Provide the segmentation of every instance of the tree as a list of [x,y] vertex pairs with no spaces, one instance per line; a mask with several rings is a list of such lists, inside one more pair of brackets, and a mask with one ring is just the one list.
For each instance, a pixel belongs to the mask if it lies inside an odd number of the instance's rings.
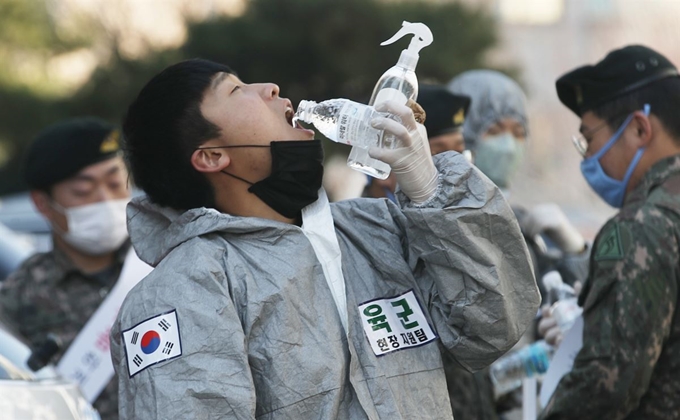
[[[497,38],[494,21],[486,11],[455,3],[434,3],[414,0],[395,2],[372,0],[251,0],[244,14],[234,18],[218,18],[189,25],[188,41],[179,49],[152,53],[140,60],[125,59],[116,53],[117,45],[112,45],[112,59],[96,71],[90,80],[72,97],[50,100],[24,88],[0,84],[0,147],[4,141],[13,157],[0,171],[0,194],[21,190],[23,186],[19,173],[21,152],[32,137],[44,126],[65,117],[88,114],[119,122],[129,104],[144,84],[156,73],[171,63],[187,58],[200,57],[228,64],[234,68],[245,82],[274,81],[281,87],[281,94],[296,103],[302,99],[319,100],[342,97],[365,102],[370,96],[374,85],[382,73],[397,62],[401,50],[408,46],[410,36],[384,48],[378,45],[399,30],[403,20],[427,23],[434,35],[434,43],[422,50],[417,72],[420,80],[437,80],[443,83],[464,70],[484,66],[486,52],[495,45]],[[39,40],[32,48],[65,48],[63,44],[54,45],[53,30],[48,26],[37,29]],[[44,24],[45,15],[41,13],[23,21],[27,29]],[[0,13],[0,50],[2,45],[2,13]],[[20,0],[0,0],[12,3]]]
[[407,47],[411,37],[407,36],[390,46],[380,47],[380,43],[389,38],[400,29],[403,20],[427,23],[434,35],[434,43],[422,50],[417,72],[420,78],[446,81],[459,72],[484,65],[484,54],[496,44],[495,23],[486,12],[469,8],[458,3],[434,3],[418,1],[400,2],[384,2],[364,0],[253,0],[242,17],[221,19],[197,24],[191,27],[188,41],[182,49],[184,56],[207,58],[233,66],[244,81],[275,81],[281,88],[283,94],[295,102],[303,99],[320,100],[336,97],[365,100],[370,96],[373,86],[383,72],[396,63],[401,50]]

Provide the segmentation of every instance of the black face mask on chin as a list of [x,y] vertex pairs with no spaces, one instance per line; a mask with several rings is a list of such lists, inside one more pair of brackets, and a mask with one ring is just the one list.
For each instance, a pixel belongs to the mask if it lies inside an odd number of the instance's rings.
[[244,145],[208,147],[203,149],[218,148],[245,147],[270,147],[272,162],[271,174],[263,180],[253,183],[223,170],[223,173],[251,185],[248,191],[254,194],[274,210],[285,217],[292,219],[297,217],[302,209],[318,199],[318,190],[322,187],[323,169],[323,149],[320,140],[311,140],[307,141],[272,141],[269,146],[259,145]]

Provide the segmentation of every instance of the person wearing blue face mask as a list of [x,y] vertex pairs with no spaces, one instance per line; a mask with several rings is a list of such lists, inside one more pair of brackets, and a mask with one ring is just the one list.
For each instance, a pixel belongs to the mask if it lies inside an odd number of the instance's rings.
[[677,69],[666,57],[644,46],[635,45],[612,51],[599,63],[578,68],[562,76],[555,82],[560,101],[581,118],[580,134],[574,137],[574,144],[582,157],[581,170],[588,183],[603,200],[620,210],[599,232],[593,245],[589,274],[579,298],[579,303],[583,308],[583,344],[570,371],[562,378],[540,419],[680,419],[680,313],[677,309],[680,283],[680,120],[677,115],[680,110],[680,77]]

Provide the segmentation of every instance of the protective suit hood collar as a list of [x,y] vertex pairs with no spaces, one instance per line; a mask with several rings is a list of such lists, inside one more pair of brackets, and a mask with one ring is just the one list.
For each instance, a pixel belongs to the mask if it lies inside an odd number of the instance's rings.
[[297,226],[266,219],[251,217],[241,217],[225,214],[211,208],[195,208],[183,212],[154,204],[145,195],[133,199],[127,207],[127,223],[131,241],[134,248],[141,260],[154,267],[177,246],[196,237],[212,233],[247,235],[252,235],[259,240],[275,242],[285,230],[298,228]]

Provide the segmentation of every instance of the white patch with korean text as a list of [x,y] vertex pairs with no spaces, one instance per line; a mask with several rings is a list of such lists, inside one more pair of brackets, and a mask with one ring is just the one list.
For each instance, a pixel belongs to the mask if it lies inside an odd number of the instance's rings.
[[375,356],[381,356],[393,351],[420,346],[435,340],[437,336],[429,325],[415,294],[411,290],[401,295],[390,298],[378,299],[364,303],[358,306],[364,330]]

